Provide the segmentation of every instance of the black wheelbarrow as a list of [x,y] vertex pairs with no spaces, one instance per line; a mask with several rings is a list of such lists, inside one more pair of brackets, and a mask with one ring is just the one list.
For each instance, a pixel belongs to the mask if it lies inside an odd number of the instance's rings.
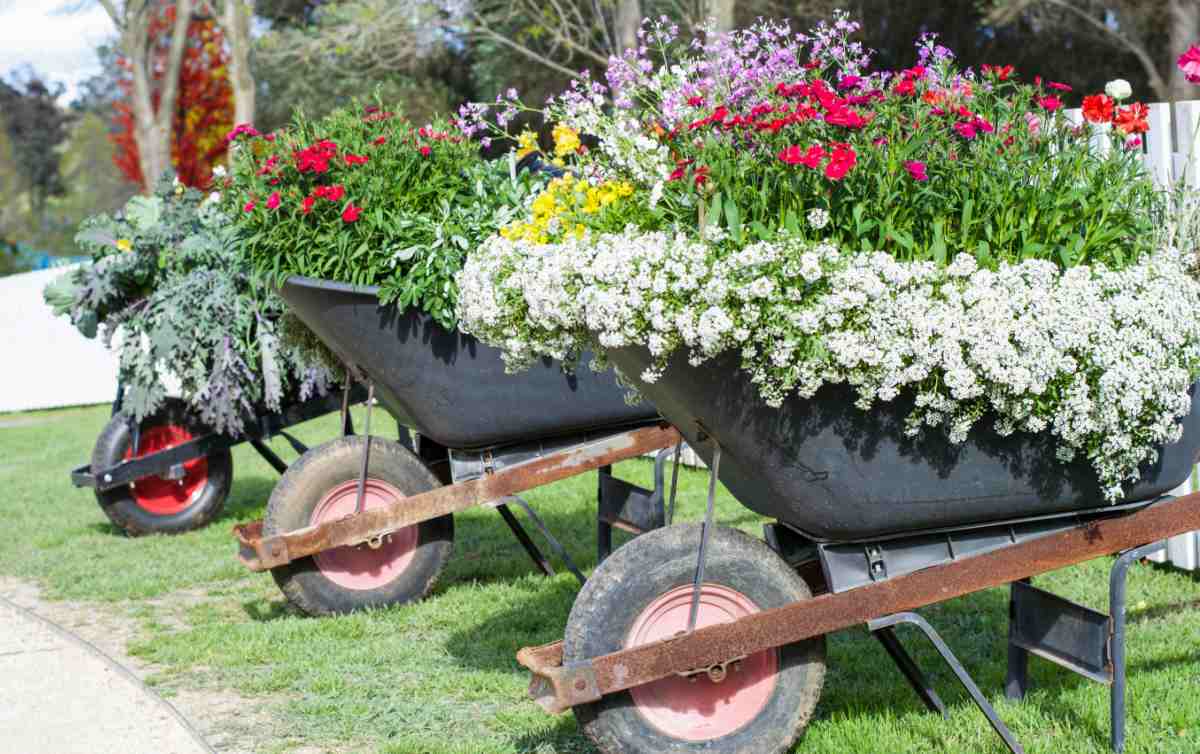
[[[1001,438],[982,421],[959,446],[933,430],[915,439],[904,434],[905,398],[861,412],[847,386],[827,385],[809,400],[793,396],[777,408],[766,407],[734,353],[695,367],[677,353],[657,382],[638,386],[712,470],[705,523],[666,527],[630,542],[597,568],[575,601],[561,642],[520,650],[518,660],[532,671],[530,695],[550,713],[572,709],[592,740],[606,753],[789,751],[816,709],[825,674],[825,634],[865,623],[930,710],[946,712],[938,695],[893,632],[899,624],[915,625],[931,642],[1012,753],[1023,749],[935,629],[912,610],[994,586],[1011,584],[1008,695],[1015,700],[1025,694],[1027,657],[1033,654],[1111,687],[1112,745],[1119,752],[1125,745],[1125,573],[1130,563],[1162,547],[1148,544],[1200,527],[1200,493],[1173,500],[1164,495],[1188,478],[1200,452],[1200,387],[1192,386],[1192,406],[1179,441],[1160,448],[1156,462],[1144,464],[1121,505],[1107,505],[1087,462],[1064,465],[1055,460],[1051,437],[1019,433]],[[1108,615],[1067,601],[1028,583],[1037,574],[1115,553]],[[761,540],[714,524],[713,493],[718,477],[744,506],[772,519]],[[621,348],[606,354],[626,375],[639,375],[653,360],[643,348]]]
[[[595,469],[600,472],[598,521],[601,559],[610,551],[614,526],[635,534],[663,525],[665,519],[663,463],[681,439],[647,403],[630,405],[613,377],[582,370],[570,375],[550,361],[519,375],[506,374],[500,352],[456,330],[448,330],[423,313],[380,304],[375,288],[293,277],[279,291],[290,308],[347,366],[404,429],[397,441],[370,436],[369,422],[365,436],[345,437],[313,448],[289,469],[272,493],[264,520],[236,527],[240,559],[253,570],[270,570],[289,601],[308,614],[344,613],[362,608],[409,602],[426,596],[449,558],[454,535],[453,514],[481,505],[494,506],[543,572],[553,571],[507,506],[518,504],[582,582],[582,576],[533,509],[517,496],[520,492]],[[611,476],[612,463],[657,452],[656,490],[642,489]]]

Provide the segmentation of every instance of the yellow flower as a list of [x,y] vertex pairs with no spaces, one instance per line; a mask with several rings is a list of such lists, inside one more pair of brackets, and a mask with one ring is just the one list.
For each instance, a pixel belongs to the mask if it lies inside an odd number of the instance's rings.
[[538,146],[537,141],[537,134],[526,129],[518,137],[518,150],[516,155],[517,159],[521,159],[528,154],[537,151]]
[[578,132],[570,127],[560,123],[555,126],[552,132],[555,145],[555,156],[562,157],[575,153],[581,145]]
[[128,239],[123,238],[116,241],[116,246],[119,250],[123,252],[127,252],[132,250],[132,242]]

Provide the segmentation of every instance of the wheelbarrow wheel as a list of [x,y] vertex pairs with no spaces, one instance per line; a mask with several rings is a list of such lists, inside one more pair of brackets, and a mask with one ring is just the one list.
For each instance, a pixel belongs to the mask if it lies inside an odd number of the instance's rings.
[[[645,754],[664,752],[750,752],[769,754],[787,751],[804,730],[820,697],[825,669],[825,640],[820,638],[761,652],[728,665],[723,679],[716,673],[669,677],[574,708],[575,716],[591,740],[606,754]],[[629,542],[598,566],[576,599],[568,620],[564,643],[564,663],[575,662],[665,638],[687,630],[701,527],[695,523],[654,530]],[[804,581],[763,543],[731,528],[714,528],[709,544],[697,628],[734,619],[812,597]]]
[[[453,516],[448,515],[395,531],[374,543],[334,548],[271,570],[288,601],[309,615],[343,614],[367,608],[401,604],[418,600],[429,594],[452,552]],[[264,536],[270,536],[345,517],[355,511],[365,437],[348,435],[311,449],[288,469],[271,494],[264,523]],[[363,509],[382,508],[404,498],[440,486],[439,480],[416,455],[397,442],[372,436]]]
[[[127,485],[95,493],[100,506],[112,524],[131,536],[157,533],[176,534],[204,527],[219,514],[229,493],[233,475],[232,458],[228,449],[182,463],[182,476],[174,479],[156,475],[142,478]],[[188,409],[184,401],[168,398],[161,409],[140,424],[136,457],[144,457],[184,443],[210,432]],[[92,474],[98,475],[124,461],[135,457],[130,422],[123,416],[114,416],[101,432],[94,447],[91,459]]]

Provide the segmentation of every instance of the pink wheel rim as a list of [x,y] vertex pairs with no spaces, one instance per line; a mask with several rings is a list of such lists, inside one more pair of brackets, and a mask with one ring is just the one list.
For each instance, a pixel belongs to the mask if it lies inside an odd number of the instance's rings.
[[[339,586],[351,590],[371,590],[389,584],[402,574],[413,561],[418,543],[418,525],[412,525],[387,535],[373,547],[369,544],[340,547],[322,552],[313,557],[322,575]],[[318,503],[310,518],[310,525],[338,520],[354,513],[357,499],[357,480],[352,480],[335,487]],[[364,492],[364,510],[383,508],[406,496],[386,481],[370,478],[366,480]]]
[[[755,719],[769,702],[776,684],[777,656],[775,650],[767,650],[730,665],[723,680],[716,683],[704,672],[693,680],[683,676],[671,676],[630,690],[635,707],[644,719],[659,732],[676,739],[694,742],[713,740],[736,732]],[[668,638],[687,630],[693,587],[686,585],[670,590],[650,603],[634,621],[625,643],[627,648]],[[695,627],[725,623],[758,612],[758,606],[738,591],[718,584],[704,583]]]
[[[199,498],[208,483],[208,458],[200,457],[183,462],[183,477],[177,480],[167,479],[156,475],[141,478],[130,484],[131,497],[140,508],[152,514],[162,516],[175,515],[187,509]],[[140,434],[137,457],[141,458],[191,441],[195,437],[186,427],[169,424],[144,428]],[[128,460],[135,457],[131,446],[123,456]]]

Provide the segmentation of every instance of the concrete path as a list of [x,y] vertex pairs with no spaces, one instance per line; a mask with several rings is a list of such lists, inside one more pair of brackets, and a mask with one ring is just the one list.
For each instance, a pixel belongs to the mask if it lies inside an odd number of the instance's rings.
[[211,750],[171,705],[141,683],[135,676],[71,633],[0,597],[0,754],[211,754]]

